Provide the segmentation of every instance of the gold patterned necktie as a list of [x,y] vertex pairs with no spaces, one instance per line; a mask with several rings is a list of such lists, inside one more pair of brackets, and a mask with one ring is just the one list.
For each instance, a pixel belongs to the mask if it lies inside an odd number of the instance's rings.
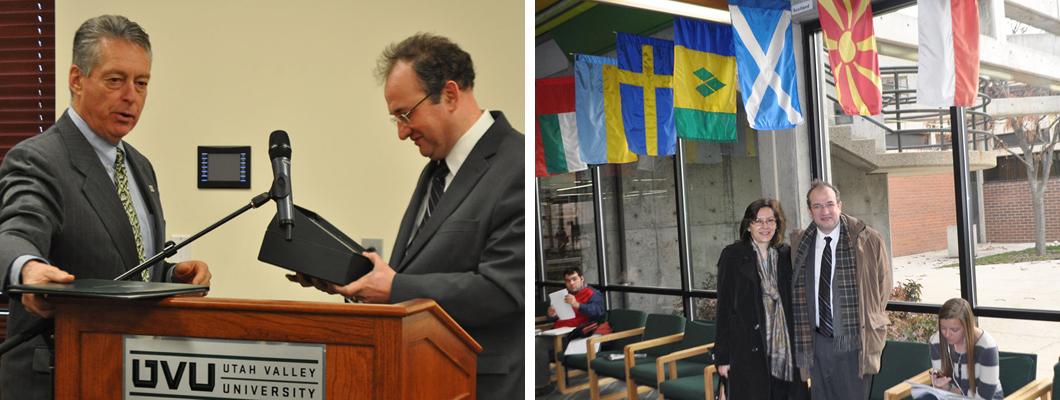
[[[115,178],[118,194],[132,229],[139,262],[141,263],[145,260],[144,255],[144,250],[139,221],[132,200],[128,187],[128,178],[125,166],[125,155],[123,149],[118,147],[114,166],[115,172]],[[142,280],[146,282],[150,281],[150,269],[144,269],[141,273]]]

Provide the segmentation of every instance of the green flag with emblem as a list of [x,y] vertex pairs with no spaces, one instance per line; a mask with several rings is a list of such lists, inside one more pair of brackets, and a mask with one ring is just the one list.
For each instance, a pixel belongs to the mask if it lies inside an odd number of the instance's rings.
[[676,17],[674,21],[674,119],[678,136],[683,139],[731,142],[736,140],[736,64],[731,26],[686,18]]

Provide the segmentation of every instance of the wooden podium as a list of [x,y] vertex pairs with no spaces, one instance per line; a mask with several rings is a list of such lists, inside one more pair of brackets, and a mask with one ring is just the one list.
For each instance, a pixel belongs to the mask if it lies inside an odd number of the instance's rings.
[[418,299],[392,305],[347,304],[285,301],[263,301],[198,297],[178,297],[152,301],[138,301],[51,297],[56,307],[55,358],[55,399],[123,399],[125,335],[320,344],[324,346],[324,393],[327,399],[475,399],[476,355],[482,348],[432,300]]

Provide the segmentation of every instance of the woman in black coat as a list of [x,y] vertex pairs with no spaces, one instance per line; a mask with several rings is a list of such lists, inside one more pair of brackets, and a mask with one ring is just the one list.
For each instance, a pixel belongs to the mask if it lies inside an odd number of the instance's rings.
[[759,199],[748,205],[740,225],[740,240],[726,247],[719,258],[717,334],[715,360],[720,375],[727,379],[728,400],[789,399],[802,399],[808,397],[793,361],[793,315],[790,311],[792,274],[790,247],[782,243],[785,221],[780,204],[773,199]]

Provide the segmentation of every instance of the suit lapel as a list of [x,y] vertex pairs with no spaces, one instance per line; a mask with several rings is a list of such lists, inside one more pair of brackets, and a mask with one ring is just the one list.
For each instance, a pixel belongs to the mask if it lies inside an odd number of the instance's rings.
[[124,264],[121,269],[126,270],[138,264],[132,229],[117,194],[115,185],[107,174],[94,150],[71,120],[65,114],[58,122],[64,143],[70,155],[70,161],[74,168],[84,176],[82,191],[88,202],[97,215],[121,257]]
[[419,179],[409,204],[400,224],[398,236],[395,242],[389,265],[396,269],[403,262],[404,256],[409,243],[409,239],[412,233],[419,210],[421,208],[422,202],[429,178],[427,173],[430,169],[430,162],[428,162],[421,172]]
[[[497,151],[503,138],[504,132],[511,129],[505,120],[494,115],[495,121],[476,144],[437,204],[437,208],[434,213],[424,226],[416,234],[397,268],[398,273],[406,268],[422,248],[466,198],[489,168],[489,160]],[[421,202],[423,196],[419,191],[419,186],[417,192]],[[417,212],[420,207],[416,207],[413,215]],[[404,220],[402,227],[404,231]]]
[[404,269],[415,256],[443,224],[448,217],[457,209],[487,170],[488,163],[485,159],[469,158],[461,167],[458,173],[445,191],[438,203],[436,209],[433,214],[414,236],[399,267],[398,272]]

